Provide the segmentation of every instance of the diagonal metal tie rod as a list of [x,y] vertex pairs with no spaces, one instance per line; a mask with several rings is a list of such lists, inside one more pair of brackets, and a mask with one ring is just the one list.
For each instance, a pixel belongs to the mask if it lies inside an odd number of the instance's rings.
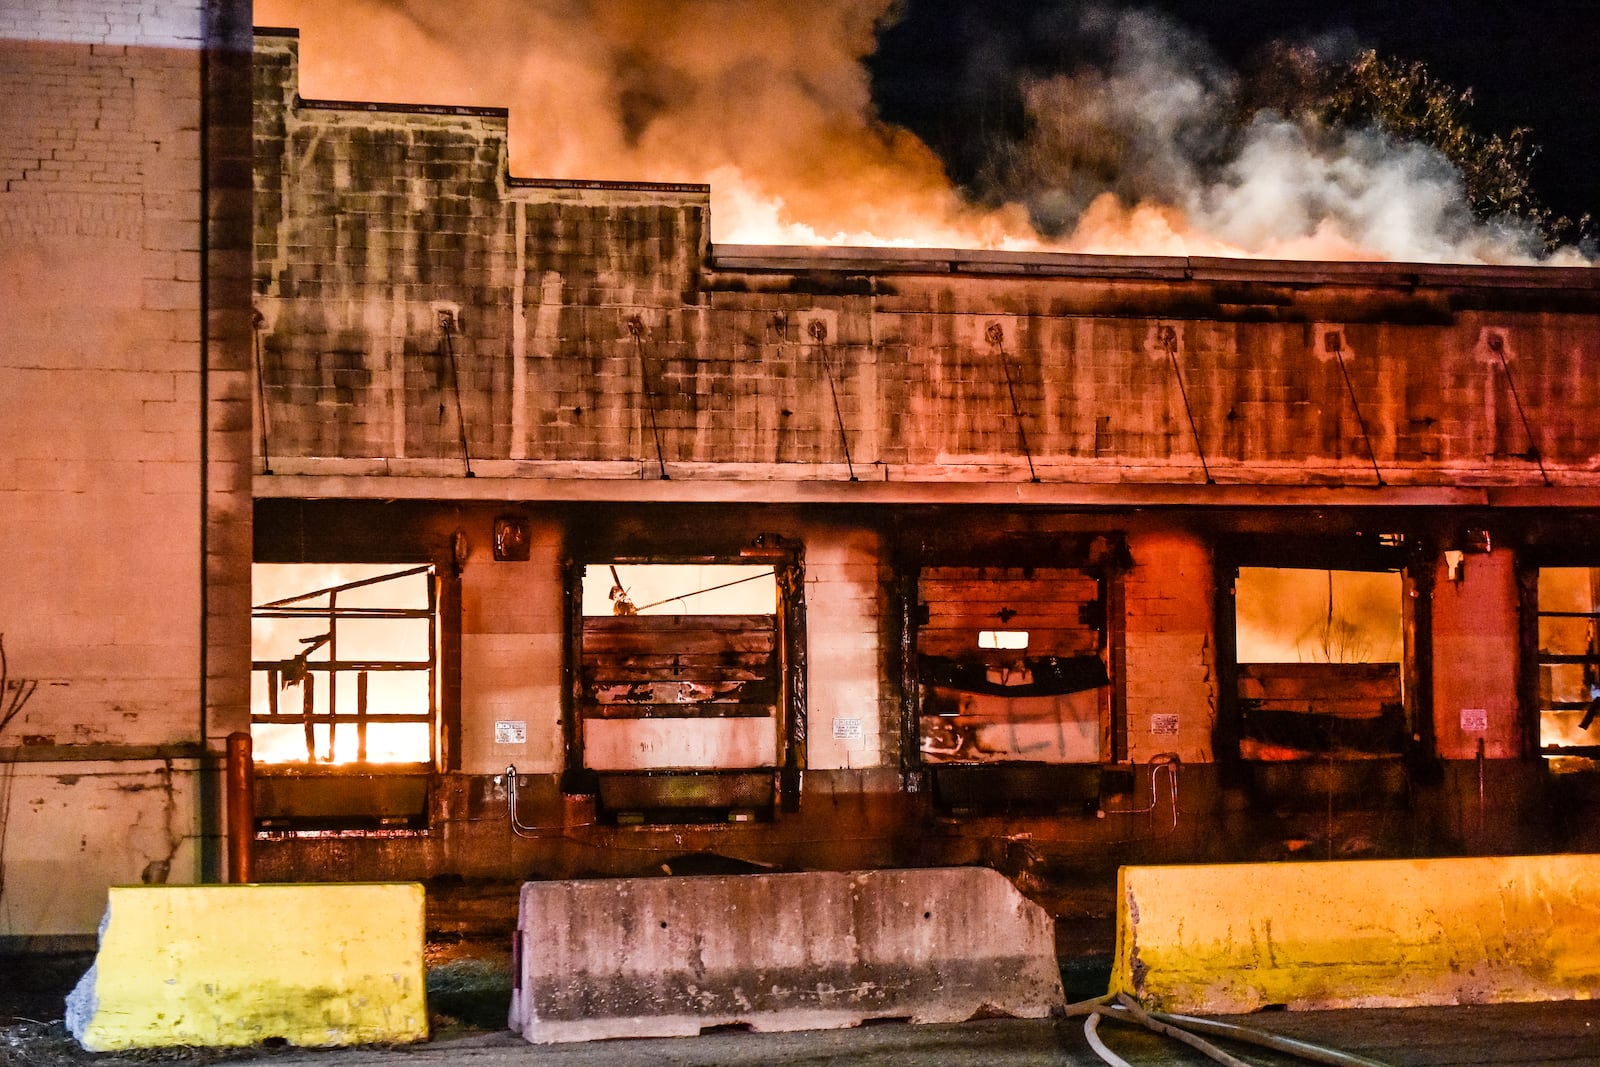
[[1544,485],[1548,487],[1553,484],[1542,461],[1542,456],[1519,396],[1515,381],[1505,355],[1503,335],[1491,332],[1487,340],[1488,348],[1495,354],[1506,377],[1515,406],[1529,443],[1528,456],[1533,459],[1538,467]]
[[854,470],[845,424],[830,361],[828,357],[827,336],[827,325],[820,319],[812,319],[807,325],[807,332],[817,346],[828,383],[850,481],[854,482],[858,480]]
[[1003,329],[999,323],[989,323],[985,332],[986,339],[994,348],[1001,364],[1013,414],[1016,423],[1020,446],[1026,459],[1031,481],[1036,483],[1040,481],[1033,462],[1022,411],[1018,402],[1008,357],[1003,346],[1004,338]]
[[1216,484],[1208,465],[1188,396],[1184,380],[1177,356],[1178,342],[1175,329],[1169,325],[1165,325],[1160,328],[1158,335],[1162,345],[1167,353],[1178,387],[1206,484]]
[[453,345],[453,336],[458,325],[455,314],[448,310],[439,310],[438,321],[446,349],[451,375],[451,379],[458,421],[459,440],[465,467],[465,476],[471,478],[475,476],[472,468],[461,398],[461,392],[457,361]]
[[260,414],[260,442],[263,465],[263,473],[269,475],[273,473],[270,463],[268,441],[268,415],[264,382],[262,333],[265,323],[265,317],[259,309],[254,309],[252,317],[254,360],[258,405]]
[[658,425],[654,391],[649,380],[643,346],[644,322],[637,314],[627,319],[626,328],[634,340],[639,367],[641,387],[645,395],[651,431],[658,463],[659,480],[670,480],[664,461],[664,457]]
[[1342,336],[1336,331],[1330,331],[1324,338],[1325,346],[1333,352],[1338,362],[1369,457],[1375,475],[1377,486],[1382,487],[1386,484],[1376,459],[1372,441],[1353,386],[1342,351]]

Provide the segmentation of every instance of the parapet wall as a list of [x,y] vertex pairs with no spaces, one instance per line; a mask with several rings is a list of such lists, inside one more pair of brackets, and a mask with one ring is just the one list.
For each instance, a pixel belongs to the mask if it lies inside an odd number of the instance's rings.
[[1204,482],[1337,486],[1590,485],[1600,430],[1585,414],[1600,398],[1596,331],[1600,284],[1593,270],[1288,263],[965,252],[711,247],[705,187],[515,180],[506,175],[504,114],[466,109],[299,104],[295,96],[293,39],[258,38],[257,282],[269,464],[276,474],[478,475],[583,480],[675,476],[704,480],[1053,481],[1190,485]]

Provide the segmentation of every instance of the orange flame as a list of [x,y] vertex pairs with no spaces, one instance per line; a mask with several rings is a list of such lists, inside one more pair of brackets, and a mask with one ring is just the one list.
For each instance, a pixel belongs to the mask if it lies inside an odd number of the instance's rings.
[[[1265,122],[1251,130],[1230,175],[1209,187],[1179,173],[1166,193],[1125,198],[1106,190],[1056,239],[1041,237],[1019,203],[987,208],[964,201],[932,151],[913,134],[876,118],[865,63],[893,0],[742,0],[737,5],[713,0],[471,0],[443,6],[415,0],[352,0],[337,5],[300,0],[256,0],[258,23],[302,28],[302,94],[310,98],[509,107],[512,172],[531,177],[707,182],[711,185],[713,238],[729,243],[888,245],[1300,259],[1411,259],[1477,262],[1529,261],[1528,235],[1485,230],[1469,220],[1452,172],[1439,158],[1353,136],[1317,148],[1300,142],[1290,123]],[[1170,121],[1174,128],[1207,116],[1206,85],[1168,67],[1036,86],[1036,97],[1070,109],[1056,121],[1074,127],[1073,95],[1100,94],[1083,102],[1085,121],[1125,121],[1130,111],[1191,107]],[[1140,23],[1142,35],[1182,31]],[[1151,129],[1164,130],[1169,119],[1157,114]],[[1574,252],[1558,262],[1585,264]]]

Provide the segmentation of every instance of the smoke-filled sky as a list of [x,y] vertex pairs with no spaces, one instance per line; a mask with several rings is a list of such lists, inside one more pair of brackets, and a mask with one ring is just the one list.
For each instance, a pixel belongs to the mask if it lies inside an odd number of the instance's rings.
[[[1453,168],[1432,150],[1396,144],[1372,130],[1329,130],[1301,117],[1262,113],[1240,124],[1236,104],[1248,65],[1272,36],[1348,54],[1361,45],[1429,61],[1436,74],[1462,84],[1482,84],[1433,53],[1400,50],[1398,5],[1332,0],[1301,20],[1285,18],[1286,0],[1144,8],[1060,0],[470,0],[444,5],[417,0],[255,0],[257,24],[300,27],[302,92],[306,97],[470,104],[510,107],[512,171],[523,176],[701,181],[712,184],[714,240],[735,243],[896,243],[929,246],[1047,248],[1086,252],[1490,262],[1529,262],[1541,253],[1532,232],[1474,222]],[[1459,27],[1462,42],[1492,30],[1506,55],[1517,26],[1540,21],[1521,12],[1494,28]],[[1469,0],[1417,0],[1404,10],[1415,26],[1427,26],[1429,9],[1465,6]],[[1479,91],[1481,118],[1501,128],[1507,105]],[[1574,55],[1570,36],[1552,40],[1546,58]],[[1582,104],[1581,87],[1568,87],[1568,104]],[[1562,78],[1561,63],[1546,62],[1552,82]],[[1369,40],[1357,15],[1380,28]]]

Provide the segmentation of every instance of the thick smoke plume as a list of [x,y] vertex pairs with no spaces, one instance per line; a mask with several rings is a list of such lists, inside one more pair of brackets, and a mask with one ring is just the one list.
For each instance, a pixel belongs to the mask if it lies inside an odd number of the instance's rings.
[[1089,252],[1482,262],[1532,262],[1539,248],[1535,233],[1474,222],[1454,168],[1431,149],[1396,144],[1375,131],[1342,131],[1264,112],[1242,128],[1233,120],[1235,82],[1192,37],[1152,15],[1098,12],[1085,17],[1076,31],[1102,48],[1099,63],[1023,86],[1028,122],[1025,137],[997,146],[976,191],[957,190],[934,153],[911,133],[877,118],[865,64],[893,0],[473,0],[445,5],[415,0],[256,0],[256,22],[302,29],[302,92],[306,97],[509,106],[512,172],[526,176],[710,182],[714,238],[722,242],[900,244],[929,246],[1039,248]]

